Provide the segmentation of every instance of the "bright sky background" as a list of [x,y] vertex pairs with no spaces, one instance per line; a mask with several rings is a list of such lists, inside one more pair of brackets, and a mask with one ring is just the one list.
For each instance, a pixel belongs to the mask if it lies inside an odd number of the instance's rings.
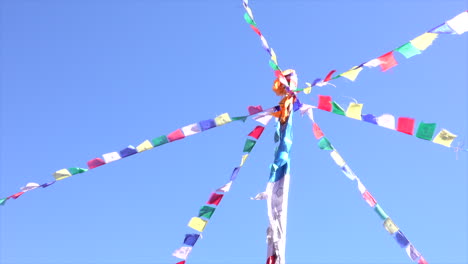
[[[62,168],[85,167],[88,160],[171,132],[183,126],[229,112],[231,116],[245,115],[249,105],[275,106],[279,100],[271,90],[274,76],[258,37],[243,20],[242,0],[214,1],[128,1],[98,1],[6,0],[1,2],[1,133],[0,198],[14,194],[28,182],[44,183],[53,180],[52,173]],[[228,181],[232,169],[239,164],[246,135],[258,124],[254,121],[234,122],[63,180],[48,188],[32,191],[0,208],[0,264],[158,264],[179,262],[170,254],[182,245],[184,235],[193,231],[186,226],[214,190]],[[430,263],[459,264],[468,263],[467,152],[456,155],[451,149],[401,133],[322,111],[315,111],[315,119],[326,135],[384,209]],[[467,1],[434,0],[430,1],[306,1],[252,0],[250,4],[260,29],[276,52],[281,68],[296,68],[301,87],[333,69],[342,72],[392,50],[462,12],[468,8]],[[310,121],[295,114],[286,258],[288,264],[411,263],[409,258],[382,226],[382,221],[361,197],[354,182],[347,179],[326,152],[319,149],[312,134]],[[414,117],[417,121],[434,122],[459,136],[456,142],[467,141],[468,121],[468,35],[441,35],[423,54],[407,59],[396,53],[399,65],[387,72],[365,68],[354,83],[341,77],[333,82],[337,87],[314,87],[310,95],[298,95],[304,103],[316,105],[318,94],[330,95],[345,108],[353,98],[364,104],[363,113]],[[265,189],[275,146],[272,139],[275,125],[271,122],[197,243],[187,261],[194,264],[239,264],[264,263],[266,256],[266,202],[248,200]]]

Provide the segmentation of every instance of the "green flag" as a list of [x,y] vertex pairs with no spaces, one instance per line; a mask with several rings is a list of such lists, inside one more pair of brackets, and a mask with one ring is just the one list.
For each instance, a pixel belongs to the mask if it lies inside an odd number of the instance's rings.
[[256,26],[256,24],[249,15],[248,13],[245,13],[244,16],[245,21],[249,24],[255,26]]
[[166,136],[164,135],[153,139],[152,142],[152,143],[154,147],[162,145],[168,143],[168,140]]
[[323,150],[333,150],[333,146],[332,148],[331,144],[326,137],[323,137],[319,140],[318,144],[319,148]]
[[380,206],[379,204],[376,204],[374,208],[375,211],[381,218],[383,220],[387,219],[389,217],[385,212]]
[[243,122],[245,122],[248,117],[249,116],[242,116],[238,117],[232,117],[231,119],[232,121],[236,121],[241,120]]
[[256,142],[256,141],[249,139],[247,139],[244,146],[243,152],[247,152],[250,153],[254,146],[255,146]]
[[333,100],[332,105],[332,112],[336,114],[345,116],[345,112],[343,108],[335,102]]
[[0,205],[3,206],[6,202],[8,199],[9,198],[2,198],[4,199],[0,199]]
[[208,206],[202,206],[199,212],[198,216],[200,217],[204,217],[208,219],[210,219],[213,214],[215,210],[215,208]]
[[81,168],[75,167],[71,167],[73,168],[68,168],[68,171],[71,172],[69,173],[73,175],[86,172],[88,169]]
[[279,67],[274,61],[270,60],[269,63],[270,67],[274,70],[280,70]]
[[396,49],[395,50],[401,53],[406,58],[410,58],[416,55],[421,54],[420,50],[415,47],[409,42],[405,44]]
[[420,122],[416,135],[416,137],[427,140],[432,140],[436,128],[436,124],[434,123],[428,123]]

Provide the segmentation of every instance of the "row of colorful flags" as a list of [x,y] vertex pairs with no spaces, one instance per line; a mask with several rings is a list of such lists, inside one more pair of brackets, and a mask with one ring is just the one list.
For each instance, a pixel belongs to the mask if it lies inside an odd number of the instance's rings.
[[378,116],[371,114],[362,114],[363,104],[352,102],[350,102],[347,109],[345,110],[336,102],[332,100],[331,96],[318,95],[318,109],[344,116],[354,119],[363,121],[383,127],[401,132],[409,135],[413,135],[418,138],[430,141],[448,147],[450,147],[457,136],[445,129],[441,129],[437,134],[435,134],[437,123],[427,123],[420,121],[416,129],[416,122],[414,118],[408,117],[399,117],[396,119],[392,114],[385,114]]
[[9,199],[17,199],[25,193],[29,191],[34,190],[40,187],[45,188],[61,180],[65,179],[74,175],[84,173],[91,169],[94,169],[101,166],[160,146],[165,144],[170,143],[201,132],[224,125],[233,121],[244,121],[250,116],[260,113],[256,118],[261,122],[267,122],[271,116],[269,113],[275,111],[275,108],[268,109],[264,111],[260,105],[258,106],[248,106],[248,115],[237,117],[232,117],[227,113],[222,114],[214,118],[205,120],[182,127],[168,134],[157,137],[151,140],[146,140],[136,147],[131,145],[119,151],[110,152],[102,155],[102,157],[98,157],[90,160],[87,163],[87,168],[73,167],[61,169],[53,173],[54,180],[52,181],[41,184],[31,182],[20,188],[20,191],[11,195],[0,199],[0,205],[4,205]]
[[347,178],[357,183],[357,187],[362,197],[375,212],[383,222],[383,226],[388,233],[392,236],[401,248],[404,248],[407,254],[411,260],[420,264],[428,264],[428,263],[421,254],[407,238],[401,230],[392,220],[358,177],[347,164],[346,162],[331,143],[314,120],[312,115],[309,116],[312,122],[312,127],[313,133],[318,142],[318,147],[323,150],[329,151],[331,157]]
[[195,244],[211,218],[213,214],[218,207],[225,194],[230,191],[231,186],[233,182],[237,177],[238,173],[245,163],[246,160],[256,144],[257,140],[259,139],[272,116],[268,115],[260,114],[256,117],[260,117],[258,121],[263,124],[255,127],[248,135],[243,148],[244,153],[242,156],[241,161],[239,166],[235,167],[230,177],[228,182],[224,185],[216,189],[210,196],[207,202],[200,208],[197,216],[191,218],[188,224],[189,227],[199,232],[200,233],[193,233],[185,234],[183,245],[174,251],[172,255],[183,260],[176,264],[183,264],[191,252]]

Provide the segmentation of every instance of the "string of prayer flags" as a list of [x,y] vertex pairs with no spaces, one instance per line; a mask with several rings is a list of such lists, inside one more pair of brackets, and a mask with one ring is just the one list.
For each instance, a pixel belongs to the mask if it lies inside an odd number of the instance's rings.
[[[319,147],[322,149],[330,150],[330,155],[335,162],[344,174],[351,180],[356,180],[358,189],[364,199],[369,205],[373,209],[383,222],[383,226],[401,247],[406,249],[405,250],[410,259],[416,262],[421,263],[427,263],[420,253],[416,249],[409,241],[403,233],[395,224],[392,220],[376,200],[362,183],[360,179],[353,173],[350,167],[349,167],[341,156],[328,140],[326,140],[328,148],[323,148],[320,143],[323,139],[326,139],[324,135],[319,141]],[[318,127],[318,125],[312,120],[314,126]]]

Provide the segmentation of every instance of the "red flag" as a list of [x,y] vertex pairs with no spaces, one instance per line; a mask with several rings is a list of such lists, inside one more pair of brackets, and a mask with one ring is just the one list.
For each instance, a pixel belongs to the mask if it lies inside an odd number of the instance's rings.
[[207,204],[211,204],[218,205],[220,202],[224,195],[222,194],[212,193],[207,203]]
[[319,109],[324,110],[330,112],[332,110],[332,106],[331,101],[332,101],[331,96],[327,96],[319,95],[319,100],[318,107]]
[[319,126],[315,123],[313,123],[313,129],[314,137],[315,135],[316,139],[319,139],[323,137],[324,135]]
[[106,164],[104,160],[100,158],[97,158],[93,159],[87,162],[88,168],[91,169],[101,166],[105,164]]
[[398,118],[397,131],[411,135],[413,135],[415,120],[411,118],[405,117],[400,117]]
[[374,207],[377,203],[373,196],[366,190],[362,195],[363,197],[366,201],[371,207]]
[[392,51],[383,55],[378,58],[381,62],[380,66],[382,71],[386,71],[391,68],[397,65],[399,65],[398,64],[394,57],[393,52],[394,51]]
[[184,260],[182,261],[181,261],[175,264],[185,264],[187,262]]
[[262,126],[257,126],[254,128],[255,129],[251,131],[248,136],[252,137],[256,139],[258,139],[260,137],[264,130],[264,127]]
[[331,71],[327,74],[327,75],[324,80],[324,82],[327,82],[331,80],[333,73],[337,72],[335,71],[337,70],[333,70]]
[[170,142],[178,140],[183,139],[185,136],[182,131],[181,129],[177,129],[177,130],[167,135],[168,141]]
[[276,262],[276,255],[271,255],[273,256],[269,256],[267,259],[266,264],[275,264]]
[[15,194],[10,196],[10,198],[16,199],[25,193],[22,191],[20,192],[19,192]]
[[260,36],[262,35],[258,28],[253,25],[250,25],[251,27],[255,32],[256,33]]
[[425,258],[421,256],[421,257],[418,262],[418,264],[428,264],[428,262],[424,259]]

